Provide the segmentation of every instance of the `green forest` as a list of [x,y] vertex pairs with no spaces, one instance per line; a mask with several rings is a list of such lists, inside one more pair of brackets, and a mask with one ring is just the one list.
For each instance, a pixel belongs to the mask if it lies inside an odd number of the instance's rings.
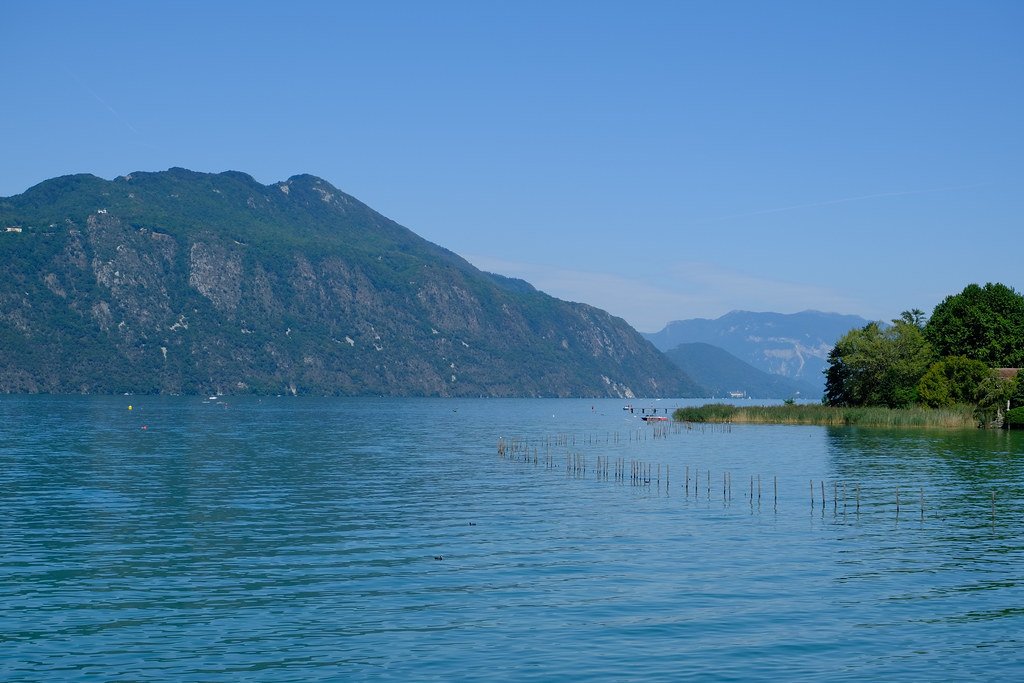
[[824,403],[832,407],[943,408],[970,406],[979,424],[985,426],[1024,426],[1024,376],[1011,370],[1024,367],[1024,296],[1007,285],[988,283],[983,286],[971,283],[958,294],[947,296],[928,317],[919,309],[907,310],[890,325],[874,323],[850,331],[837,342],[829,355]]

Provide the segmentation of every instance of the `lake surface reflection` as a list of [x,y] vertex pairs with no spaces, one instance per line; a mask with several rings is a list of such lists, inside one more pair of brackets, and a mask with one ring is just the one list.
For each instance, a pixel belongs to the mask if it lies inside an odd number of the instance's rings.
[[[682,401],[636,402],[630,414],[620,401],[91,397],[7,397],[0,397],[0,674],[4,680],[681,680],[931,680],[1012,678],[1024,674],[1021,637],[1024,632],[1024,437],[1021,433],[905,431],[780,426],[684,427],[643,424],[640,412],[671,410]],[[515,446],[499,458],[498,439]]]

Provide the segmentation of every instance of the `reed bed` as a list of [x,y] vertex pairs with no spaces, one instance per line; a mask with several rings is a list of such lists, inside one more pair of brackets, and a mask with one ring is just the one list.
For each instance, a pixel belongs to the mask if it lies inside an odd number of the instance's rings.
[[915,407],[904,409],[892,409],[881,407],[842,408],[816,404],[769,406],[736,406],[725,404],[709,404],[704,406],[681,408],[674,412],[673,417],[677,422],[709,423],[818,425],[825,426],[855,426],[901,428],[978,428],[978,422],[974,415],[972,406],[964,405],[941,409]]

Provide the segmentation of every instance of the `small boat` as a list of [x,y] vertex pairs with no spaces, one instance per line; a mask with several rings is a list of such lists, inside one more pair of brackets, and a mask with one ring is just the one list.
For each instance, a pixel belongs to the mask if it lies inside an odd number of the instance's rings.
[[670,419],[666,416],[650,415],[644,415],[640,418],[646,422],[660,422],[667,421]]

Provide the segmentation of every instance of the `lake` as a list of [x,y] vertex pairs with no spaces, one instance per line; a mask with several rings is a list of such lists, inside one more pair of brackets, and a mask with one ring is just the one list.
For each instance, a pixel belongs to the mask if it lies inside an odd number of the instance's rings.
[[1024,677],[1024,433],[996,431],[901,431],[758,425],[699,427],[643,423],[640,412],[669,410],[692,401],[634,401],[631,414],[620,400],[499,400],[0,396],[0,679],[11,681],[410,680],[629,681],[728,680],[1003,680]]

